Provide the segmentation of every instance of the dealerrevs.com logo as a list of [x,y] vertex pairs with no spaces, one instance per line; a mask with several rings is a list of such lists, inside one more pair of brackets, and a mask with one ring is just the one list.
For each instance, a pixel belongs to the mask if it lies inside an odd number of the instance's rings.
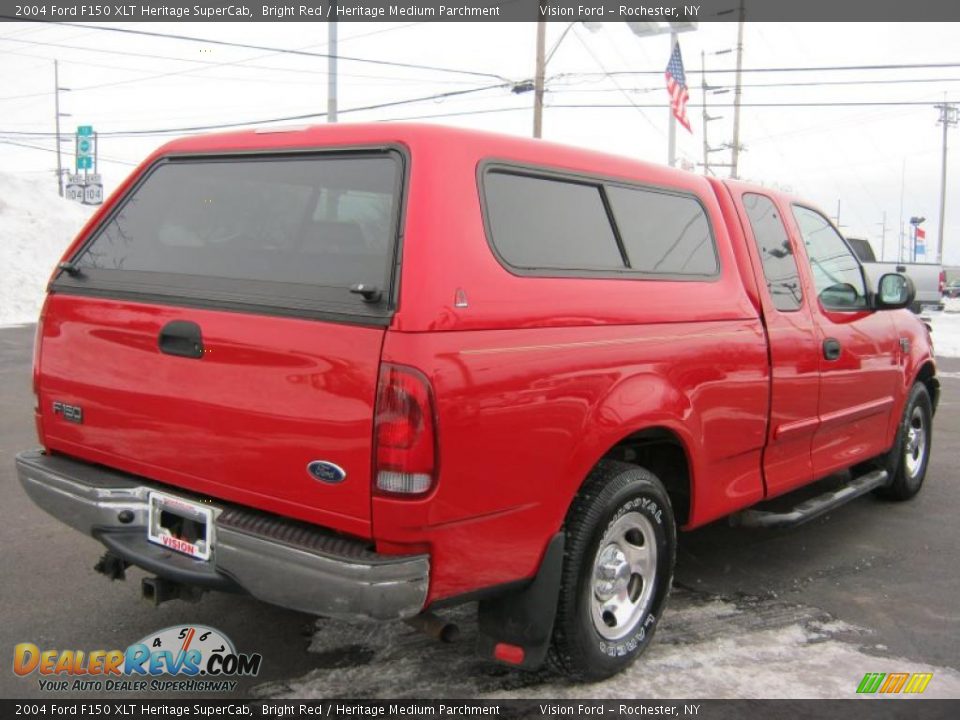
[[229,637],[216,629],[200,625],[169,627],[147,636],[123,650],[41,650],[36,644],[28,642],[17,644],[14,649],[13,672],[22,678],[36,675],[40,690],[54,692],[74,691],[121,692],[202,692],[233,691],[237,685],[236,676],[257,676],[263,657],[257,653],[238,653]]

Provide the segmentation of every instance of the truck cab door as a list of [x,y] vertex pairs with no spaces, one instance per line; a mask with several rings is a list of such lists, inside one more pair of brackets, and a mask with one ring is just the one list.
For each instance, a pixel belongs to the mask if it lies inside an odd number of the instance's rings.
[[767,441],[762,464],[767,498],[781,494],[812,481],[814,476],[811,454],[812,440],[818,424],[818,404],[820,378],[818,333],[811,311],[811,302],[804,291],[797,260],[796,241],[786,230],[781,209],[772,197],[752,190],[741,192],[735,183],[729,183],[747,238],[747,245],[758,286],[769,349],[771,373],[771,399]]
[[860,262],[839,233],[822,214],[808,207],[793,204],[791,213],[804,246],[805,266],[813,316],[818,331],[820,379],[818,412],[819,422],[813,438],[812,459],[815,477],[822,477],[885,452],[890,446],[890,418],[901,377],[898,337],[890,313],[871,311],[865,277]]

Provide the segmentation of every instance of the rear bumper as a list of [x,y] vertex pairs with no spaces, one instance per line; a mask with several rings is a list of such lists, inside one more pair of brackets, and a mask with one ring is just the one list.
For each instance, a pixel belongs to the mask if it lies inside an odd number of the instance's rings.
[[148,493],[157,489],[189,499],[192,495],[98,466],[30,450],[17,455],[16,464],[21,485],[37,505],[61,521],[99,540],[114,554],[161,577],[210,589],[245,592],[266,602],[304,612],[331,617],[389,620],[413,616],[423,610],[429,583],[429,559],[427,555],[393,556],[375,554],[368,545],[301,522],[213,501],[215,544],[210,561],[197,560],[147,541]]

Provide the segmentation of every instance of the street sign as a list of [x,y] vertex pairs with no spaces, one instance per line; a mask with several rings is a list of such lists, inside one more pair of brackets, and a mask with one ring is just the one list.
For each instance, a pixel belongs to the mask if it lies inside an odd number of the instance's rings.
[[84,196],[82,202],[88,205],[100,205],[103,201],[103,189],[102,185],[98,185],[89,184],[84,187]]
[[[84,202],[85,196],[85,187],[80,183],[69,181],[65,187],[65,196],[67,199],[79,202]],[[72,181],[74,176],[70,176]]]
[[92,126],[88,125],[78,126],[75,139],[76,169],[86,171],[95,170],[96,148],[97,139]]

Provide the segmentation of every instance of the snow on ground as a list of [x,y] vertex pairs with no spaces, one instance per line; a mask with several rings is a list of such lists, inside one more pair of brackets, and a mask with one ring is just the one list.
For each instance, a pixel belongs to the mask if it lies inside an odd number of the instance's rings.
[[57,196],[54,180],[45,176],[41,178],[20,176],[0,172],[0,278],[0,325],[36,322],[42,301],[46,282],[63,252],[94,209]]
[[319,620],[310,651],[316,654],[318,667],[300,678],[261,686],[256,694],[273,699],[349,697],[372,698],[580,698],[603,699],[632,698],[684,699],[715,698],[856,698],[856,688],[866,672],[934,672],[924,698],[960,698],[960,671],[882,655],[886,647],[877,643],[867,630],[838,621],[820,610],[774,599],[746,598],[722,599],[678,588],[674,592],[654,640],[644,656],[624,673],[601,683],[574,684],[548,672],[521,673],[480,660],[475,654],[476,630],[474,604],[445,613],[460,624],[463,638],[456,644],[444,645],[403,624],[375,625]]
[[943,312],[928,313],[931,322],[933,342],[936,355],[944,357],[960,357],[960,298],[950,298],[945,300],[945,307]]

